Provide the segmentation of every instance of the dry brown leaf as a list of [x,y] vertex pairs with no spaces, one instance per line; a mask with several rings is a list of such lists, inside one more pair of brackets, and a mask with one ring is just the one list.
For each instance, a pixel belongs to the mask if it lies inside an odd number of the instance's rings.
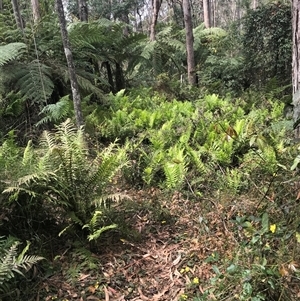
[[280,269],[279,267],[279,272],[282,277],[285,277],[289,275],[289,274],[288,270],[283,266],[285,265],[281,265]]
[[180,261],[181,259],[181,254],[178,255],[178,256],[172,263],[173,266],[177,265]]
[[109,293],[106,287],[107,286],[104,286],[105,300],[105,301],[109,301]]
[[140,298],[145,301],[150,300],[149,298],[144,295],[140,287],[137,288],[137,289],[140,295]]
[[89,286],[88,289],[89,292],[93,294],[95,293],[96,289],[94,286]]
[[91,275],[89,274],[81,274],[78,280],[79,281],[81,281],[89,277]]

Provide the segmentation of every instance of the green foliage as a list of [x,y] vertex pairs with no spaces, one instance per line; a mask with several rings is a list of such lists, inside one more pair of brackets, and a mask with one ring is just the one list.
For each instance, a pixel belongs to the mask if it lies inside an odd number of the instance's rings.
[[44,258],[37,256],[26,255],[30,245],[28,241],[25,248],[19,254],[18,249],[20,244],[17,240],[11,237],[5,238],[0,236],[0,293],[9,293],[10,291],[9,281],[14,277],[16,273],[23,275],[23,271],[27,271],[35,264]]
[[10,181],[3,193],[9,194],[11,202],[18,204],[22,207],[22,211],[28,212],[37,212],[37,215],[43,218],[43,213],[40,207],[40,203],[46,201],[53,209],[58,206],[65,211],[69,218],[70,225],[77,224],[81,227],[90,223],[94,226],[90,227],[94,234],[95,226],[93,222],[94,210],[100,207],[105,203],[104,196],[106,187],[117,173],[126,163],[126,148],[118,148],[117,144],[113,143],[101,150],[96,150],[94,155],[91,155],[87,147],[87,143],[82,129],[78,129],[68,120],[58,126],[55,132],[44,132],[41,138],[40,147],[40,151],[35,151],[29,144],[25,149],[23,154],[22,163],[28,172],[23,176]]
[[[290,123],[283,121],[283,114],[284,104],[274,100],[268,100],[269,107],[252,105],[251,112],[248,108],[249,105],[240,99],[234,101],[229,98],[221,98],[214,94],[205,97],[194,102],[180,102],[175,100],[166,102],[164,98],[156,94],[144,97],[119,93],[112,100],[112,113],[101,126],[102,134],[111,140],[118,138],[124,141],[129,138],[134,139],[136,145],[132,150],[131,158],[137,165],[132,173],[135,177],[134,182],[139,184],[142,180],[146,185],[158,184],[170,189],[179,189],[188,183],[194,190],[207,180],[215,172],[218,176],[212,185],[218,186],[225,190],[231,189],[234,193],[246,188],[245,182],[249,174],[259,172],[271,175],[283,164],[279,160],[279,154],[285,153],[286,134],[291,130]],[[265,123],[267,119],[270,125],[266,128]]]
[[10,62],[15,60],[21,57],[24,52],[25,49],[26,51],[26,45],[23,43],[12,43],[2,46],[0,46],[0,67],[2,67]]
[[103,222],[103,212],[101,211],[96,210],[94,213],[94,214],[88,224],[84,225],[82,229],[86,228],[89,230],[90,234],[88,235],[88,239],[89,241],[96,240],[100,237],[103,232],[108,230],[117,228],[117,225],[115,224],[110,225],[106,226],[102,226]]
[[290,266],[289,271],[285,267],[285,261],[291,254],[287,245],[290,235],[286,233],[284,229],[277,224],[271,224],[269,213],[265,212],[260,217],[250,216],[236,217],[234,222],[239,228],[237,235],[240,237],[239,246],[231,260],[225,258],[218,263],[213,266],[215,277],[211,278],[211,287],[195,300],[210,300],[207,295],[213,295],[218,298],[229,298],[247,301],[250,300],[276,300],[281,296],[285,300],[289,300],[292,296],[290,291],[286,289],[284,284],[285,280],[284,277],[296,272],[294,265]]
[[245,59],[245,73],[252,74],[250,83],[260,88],[264,86],[269,80],[275,77],[284,85],[288,83],[291,72],[291,58],[292,36],[291,11],[290,4],[284,4],[281,2],[270,3],[255,10],[249,10],[243,21],[244,33],[242,37],[243,51]]
[[72,107],[71,100],[69,99],[69,95],[67,95],[63,97],[55,104],[51,104],[47,105],[41,110],[40,114],[47,115],[41,119],[36,125],[37,126],[50,122],[56,124],[69,117]]

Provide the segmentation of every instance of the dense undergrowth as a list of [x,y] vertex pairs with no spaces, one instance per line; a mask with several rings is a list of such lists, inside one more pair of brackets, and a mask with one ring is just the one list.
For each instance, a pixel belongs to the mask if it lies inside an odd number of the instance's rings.
[[[94,271],[99,263],[92,254],[98,254],[101,247],[110,237],[116,239],[124,237],[133,243],[143,238],[143,232],[138,233],[130,223],[132,212],[151,212],[151,223],[166,223],[171,228],[178,216],[172,214],[172,196],[178,192],[194,206],[190,213],[182,211],[182,215],[200,223],[199,237],[210,232],[209,214],[217,210],[224,218],[225,232],[220,250],[214,248],[204,260],[211,265],[211,276],[199,285],[199,278],[195,276],[187,286],[181,290],[176,300],[297,300],[297,287],[299,280],[299,217],[297,167],[297,144],[292,137],[292,122],[284,117],[284,103],[274,98],[266,98],[260,94],[250,97],[232,98],[209,94],[192,101],[181,101],[168,99],[162,94],[146,89],[126,93],[122,91],[110,97],[109,108],[88,109],[86,129],[76,129],[70,119],[57,126],[55,130],[43,132],[38,143],[29,141],[25,149],[17,146],[13,131],[7,135],[0,148],[1,224],[1,236],[9,235],[32,242],[31,252],[43,257],[39,270],[34,272],[37,287],[43,274],[54,275],[55,258],[61,258],[61,251],[69,244],[75,259],[82,262],[73,274],[70,266],[64,274],[71,282],[77,277],[80,269]],[[28,247],[17,255],[17,243],[6,244],[4,239],[0,246],[0,284],[2,300],[24,300],[32,284],[22,281],[17,274],[13,274],[36,263],[42,257],[27,256]],[[140,201],[138,195],[130,195],[127,189],[146,190],[152,187],[161,191],[161,198],[150,203]],[[187,277],[192,266],[180,271],[181,277]],[[233,244],[226,247],[226,237],[234,240]],[[100,290],[97,301],[104,298]]]

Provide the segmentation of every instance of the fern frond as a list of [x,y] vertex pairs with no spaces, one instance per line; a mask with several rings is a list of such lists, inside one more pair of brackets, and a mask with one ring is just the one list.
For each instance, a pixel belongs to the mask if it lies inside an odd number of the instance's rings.
[[14,90],[18,90],[22,96],[26,99],[32,100],[34,103],[43,104],[49,99],[52,93],[54,88],[54,84],[51,78],[52,77],[51,72],[52,72],[51,68],[50,68],[36,60],[35,60],[25,65],[26,64],[21,63],[14,63],[13,65],[9,65],[2,67],[5,72],[4,82],[12,82]]
[[[88,239],[89,241],[96,240],[100,237],[102,233],[108,230],[117,228],[119,226],[116,224],[109,225],[107,226],[103,226],[103,212],[98,210],[96,210],[91,218],[89,223],[83,226],[83,230],[84,228],[88,228],[91,233],[92,234],[88,235]],[[100,229],[99,227],[100,225]]]
[[124,200],[132,200],[132,199],[129,195],[122,193],[114,193],[112,194],[104,195],[94,200],[93,203],[94,203],[96,208],[105,207],[106,207],[108,202],[116,202],[118,203]]
[[[26,246],[18,256],[17,250],[21,242],[15,241],[7,248],[5,246],[6,242],[2,240],[0,247],[0,255],[1,253],[0,262],[0,292],[3,292],[6,287],[5,283],[9,281],[10,279],[14,277],[14,272],[23,275],[22,270],[28,271],[31,267],[39,261],[43,259],[43,257],[26,255],[27,250],[28,251],[30,243],[28,241]],[[11,241],[11,238],[6,239]]]
[[25,51],[27,47],[26,44],[22,43],[11,43],[6,45],[0,46],[0,67],[5,65],[12,61],[13,61],[19,58]]
[[71,100],[69,99],[69,95],[67,95],[63,97],[55,104],[50,104],[45,106],[40,113],[40,114],[47,115],[38,122],[36,123],[36,127],[46,123],[51,122],[56,123],[61,121],[69,116],[72,110]]

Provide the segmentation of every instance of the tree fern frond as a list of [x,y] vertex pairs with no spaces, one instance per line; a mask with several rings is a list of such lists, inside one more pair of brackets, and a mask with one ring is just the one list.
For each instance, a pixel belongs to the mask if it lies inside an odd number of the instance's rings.
[[72,110],[72,106],[71,101],[69,98],[69,94],[63,97],[55,104],[50,104],[45,106],[40,113],[40,114],[47,115],[38,122],[36,123],[36,127],[46,123],[51,122],[56,123],[61,121],[69,116]]
[[51,77],[50,68],[45,65],[41,64],[39,61],[35,60],[28,64],[23,73],[16,82],[16,86],[19,88],[21,93],[27,98],[32,100],[37,103],[45,102],[51,95],[53,91],[54,87]]
[[[103,99],[105,97],[103,91],[94,85],[88,78],[81,75],[84,72],[77,72],[77,77],[78,83],[81,89],[82,89],[89,93],[93,93],[99,97],[101,99]],[[102,80],[102,84],[108,84],[107,82],[103,81]],[[85,74],[88,76],[89,76],[89,74]]]
[[11,43],[6,45],[0,46],[0,67],[5,65],[12,61],[13,61],[19,58],[24,52],[27,48],[26,44],[22,43],[16,43]]

